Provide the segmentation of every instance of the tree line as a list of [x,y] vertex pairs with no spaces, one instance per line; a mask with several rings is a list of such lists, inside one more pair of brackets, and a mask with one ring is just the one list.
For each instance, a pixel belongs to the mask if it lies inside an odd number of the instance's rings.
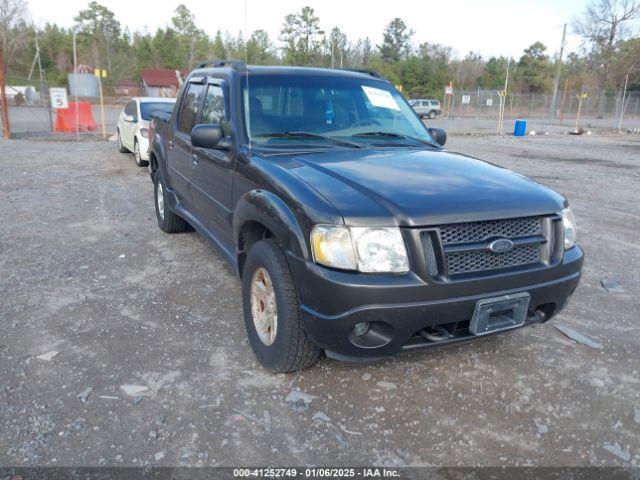
[[[73,30],[77,35],[77,62],[108,70],[107,88],[121,80],[139,81],[142,68],[192,69],[199,61],[213,59],[240,59],[252,64],[293,65],[377,70],[395,84],[400,85],[408,96],[442,98],[444,85],[452,82],[457,90],[498,89],[503,88],[507,67],[510,73],[510,91],[522,93],[547,93],[551,91],[557,63],[543,43],[537,42],[526,48],[518,59],[502,56],[486,58],[472,51],[461,58],[455,57],[451,47],[427,42],[415,44],[414,33],[401,17],[392,19],[385,28],[378,42],[369,38],[350,39],[338,26],[324,31],[313,8],[307,6],[284,17],[278,39],[272,39],[265,30],[256,30],[246,36],[218,30],[212,38],[200,27],[193,13],[183,4],[177,6],[168,24],[151,32],[129,31],[108,7],[92,1],[74,17],[74,27],[67,28],[51,23],[36,28],[29,20],[26,0],[0,0],[0,37],[9,81],[24,80],[35,67],[36,36],[40,50],[40,62],[50,85],[65,85],[73,64]],[[562,82],[566,79],[570,90],[591,90],[618,91],[627,74],[630,88],[640,90],[640,39],[638,29],[640,14],[640,0],[592,0],[571,27],[583,40],[581,50],[562,59]]]

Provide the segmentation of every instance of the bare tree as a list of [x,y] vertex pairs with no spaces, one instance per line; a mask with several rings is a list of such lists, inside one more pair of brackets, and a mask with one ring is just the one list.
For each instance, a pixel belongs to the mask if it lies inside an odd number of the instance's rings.
[[25,0],[0,0],[0,46],[4,53],[5,63],[10,64],[16,52],[25,44],[28,33],[27,22],[27,5]]
[[601,67],[602,80],[606,81],[609,77],[610,65],[619,42],[628,38],[630,31],[630,25],[633,20],[640,18],[640,0],[592,0],[585,10],[583,17],[575,22],[574,29],[591,45],[593,58]]
[[467,89],[473,89],[477,84],[477,82],[484,72],[486,62],[481,55],[470,51],[462,60],[455,60],[450,63],[455,73],[455,84],[458,88]]

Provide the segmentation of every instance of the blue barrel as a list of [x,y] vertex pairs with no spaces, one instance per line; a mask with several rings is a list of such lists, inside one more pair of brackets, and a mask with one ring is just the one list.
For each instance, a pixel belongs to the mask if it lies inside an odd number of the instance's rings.
[[519,119],[515,121],[514,134],[514,136],[521,137],[521,136],[525,136],[526,132],[526,120],[522,119]]

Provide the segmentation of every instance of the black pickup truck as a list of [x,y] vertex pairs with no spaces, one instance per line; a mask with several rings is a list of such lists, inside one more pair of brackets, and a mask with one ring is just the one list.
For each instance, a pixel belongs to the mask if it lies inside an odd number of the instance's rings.
[[202,64],[187,77],[172,115],[156,115],[151,125],[150,163],[158,225],[167,234],[193,227],[215,245],[241,276],[245,323],[250,343],[260,362],[275,372],[288,372],[311,366],[324,354],[337,359],[363,360],[460,342],[545,321],[560,312],[578,284],[583,260],[571,211],[563,196],[521,175],[474,158],[444,150],[445,131],[425,127],[399,92],[376,72],[283,67],[261,67],[226,61]]

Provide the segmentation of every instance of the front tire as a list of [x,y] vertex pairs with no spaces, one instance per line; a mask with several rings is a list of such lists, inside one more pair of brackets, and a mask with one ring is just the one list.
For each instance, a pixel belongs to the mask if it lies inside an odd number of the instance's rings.
[[273,239],[258,241],[251,249],[243,269],[243,303],[245,323],[250,344],[256,356],[262,365],[276,373],[285,373],[305,369],[317,363],[323,351],[312,342],[305,332],[301,322],[297,292],[287,260],[283,252]]
[[436,112],[434,111],[430,111],[428,115],[429,120],[430,119],[434,119],[436,116]]
[[177,233],[186,231],[188,229],[188,225],[186,221],[171,211],[167,202],[168,196],[164,181],[159,171],[156,171],[154,178],[154,192],[156,216],[159,228],[166,233]]

